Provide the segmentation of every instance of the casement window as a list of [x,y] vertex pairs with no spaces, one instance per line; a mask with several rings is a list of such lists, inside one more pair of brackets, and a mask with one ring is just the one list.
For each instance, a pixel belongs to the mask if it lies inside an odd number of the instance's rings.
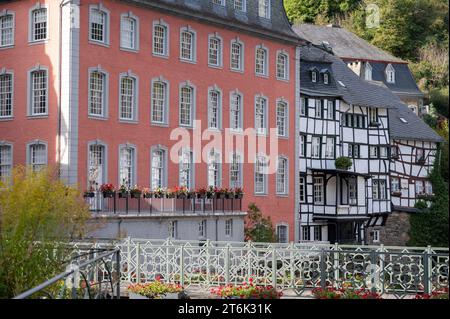
[[374,230],[371,232],[372,238],[372,242],[375,243],[379,243],[380,241],[380,231],[378,230]]
[[99,117],[107,117],[107,74],[100,70],[91,70],[89,76],[89,115]]
[[48,36],[48,12],[47,8],[40,6],[31,11],[31,27],[30,31],[31,33],[30,42],[34,42],[46,40]]
[[415,186],[416,194],[418,195],[425,194],[424,183],[422,180],[416,180],[415,182]]
[[288,162],[287,158],[279,157],[277,163],[276,184],[276,193],[279,194],[287,194],[288,192]]
[[92,187],[96,189],[106,181],[106,147],[101,144],[95,143],[89,145],[88,164],[89,162],[88,177],[88,188]]
[[356,205],[357,203],[357,178],[355,177],[350,177],[348,180],[348,192],[349,204],[352,205]]
[[335,156],[335,138],[333,137],[327,137],[326,140],[325,157],[326,158],[334,158]]
[[232,40],[231,44],[231,48],[230,67],[232,70],[239,71],[243,71],[244,59],[244,45],[240,42],[237,40]]
[[7,13],[5,14],[0,16],[0,47],[5,47],[14,45],[14,14]]
[[268,161],[266,157],[262,155],[258,155],[256,159],[255,168],[254,184],[254,188],[255,194],[266,194],[266,188]]
[[198,224],[198,234],[199,238],[203,239],[206,238],[207,234],[207,220],[201,220]]
[[313,227],[313,240],[316,241],[322,241],[322,226],[318,225],[314,226]]
[[317,81],[317,71],[313,71],[315,70],[311,71],[311,81],[314,83],[318,82]]
[[271,15],[271,0],[258,0],[258,16],[266,19],[270,19]]
[[137,78],[134,76],[126,74],[128,75],[120,75],[120,83],[119,106],[119,120],[133,121],[137,120]]
[[322,118],[322,102],[323,104],[322,100],[316,99],[315,102],[315,117],[318,118]]
[[365,123],[365,119],[363,115],[354,115],[354,125],[352,125],[356,128],[364,128],[366,127]]
[[166,187],[167,173],[167,150],[163,148],[159,147],[154,147],[151,151],[151,185],[152,189],[158,189],[156,188]]
[[34,116],[47,115],[48,111],[48,73],[47,69],[43,69],[39,67],[36,69],[29,72],[30,84],[29,83],[30,89],[30,102],[29,115]]
[[222,65],[222,39],[217,36],[211,36],[209,37],[209,41],[208,48],[209,46],[208,59],[208,63],[210,66],[217,67],[221,67]]
[[429,181],[425,181],[425,193],[427,194],[431,194],[429,195],[433,194],[433,187],[431,182]]
[[234,0],[234,9],[237,11],[246,12],[246,1],[248,0]]
[[314,193],[314,204],[323,204],[324,200],[324,190],[323,177],[314,177],[314,187],[313,185]]
[[169,38],[168,33],[169,35],[168,29],[169,29],[168,25],[161,21],[158,21],[153,23],[153,54],[157,56],[168,56],[169,54]]
[[308,226],[302,226],[301,228],[302,240],[305,241],[310,241],[310,227]]
[[366,81],[372,81],[372,67],[369,62],[366,62],[365,67],[364,73],[364,77]]
[[386,181],[384,180],[373,180],[372,185],[372,191],[373,199],[376,200],[381,200],[386,199],[387,194]]
[[369,149],[369,154],[370,158],[378,158],[379,152],[379,150],[377,146],[370,146]]
[[208,155],[208,165],[207,169],[208,169],[207,173],[208,179],[208,186],[216,187],[220,187],[221,185],[221,157],[219,153],[215,150],[211,149]]
[[391,180],[391,192],[399,192],[400,190],[400,183],[398,178],[396,178],[392,177]]
[[335,117],[335,102],[331,100],[328,100],[327,103],[327,119],[333,120]]
[[221,129],[222,125],[221,126],[222,112],[222,95],[220,90],[216,88],[217,89],[210,89],[208,95],[208,128],[211,129]]
[[299,179],[299,186],[300,184],[299,191],[299,199],[300,203],[305,203],[306,201],[307,190],[306,187],[307,187],[306,180],[306,176],[300,176]]
[[186,148],[183,148],[180,152],[179,157],[180,155],[179,164],[179,185],[181,186],[185,186],[190,189],[191,188],[193,188],[193,152]]
[[152,123],[157,124],[167,124],[168,114],[168,84],[160,79],[155,79],[157,80],[153,80],[152,87],[152,91],[151,114],[151,119]]
[[47,164],[47,145],[44,143],[37,142],[28,145],[28,163],[31,167],[34,172],[36,172],[40,170],[46,166]]
[[195,108],[194,104],[195,98],[194,93],[195,91],[193,87],[186,84],[180,88],[180,95],[179,118],[179,122],[180,126],[184,126],[193,127],[193,117]]
[[256,133],[259,134],[263,134],[261,135],[267,134],[267,99],[261,96],[257,96],[255,100],[255,125]]
[[196,33],[188,27],[189,28],[182,28],[180,32],[180,59],[185,61],[194,62],[196,61]]
[[268,50],[261,46],[257,46],[259,47],[256,47],[255,56],[255,73],[258,75],[267,76],[268,74]]
[[288,241],[288,226],[286,225],[277,225],[276,228],[277,242],[280,243],[287,243]]
[[173,239],[177,239],[178,237],[178,222],[175,220],[173,220],[168,222],[168,232],[169,238]]
[[353,158],[359,158],[360,156],[360,145],[356,144],[348,144],[348,157]]
[[388,147],[384,146],[380,146],[379,149],[379,154],[380,158],[388,158]]
[[300,156],[302,157],[306,157],[307,151],[306,153],[307,140],[307,136],[303,134],[300,134]]
[[13,164],[12,157],[12,146],[7,144],[0,144],[0,182],[7,182],[11,176],[12,170],[12,162]]
[[90,7],[89,24],[89,39],[92,41],[108,45],[109,43],[109,11],[104,8],[100,5],[93,5]]
[[121,47],[125,49],[134,50],[139,50],[139,23],[138,18],[130,13],[121,15],[121,28],[120,39]]
[[233,219],[228,219],[226,220],[225,221],[225,236],[228,237],[232,237],[233,235]]
[[5,118],[12,117],[13,113],[13,75],[10,73],[4,73],[0,75],[0,119]]
[[421,163],[419,162],[423,162],[425,161],[424,150],[425,149],[417,148],[416,149],[416,162]]
[[242,114],[243,110],[243,99],[241,94],[237,92],[232,92],[230,95],[230,127],[232,130],[239,131],[243,129],[243,118]]
[[369,122],[371,125],[376,124],[378,124],[378,114],[377,109],[371,108],[369,108]]
[[125,145],[119,147],[119,185],[129,188],[136,185],[136,150],[134,146]]
[[323,76],[323,80],[324,84],[328,85],[329,83],[329,75],[328,73],[324,73]]
[[300,101],[300,116],[307,116],[308,104],[308,99],[302,97]]
[[385,70],[386,76],[386,81],[389,83],[395,83],[395,70],[392,64],[388,64],[387,68],[386,66],[386,72]]
[[394,159],[398,158],[399,156],[399,150],[398,146],[391,146],[390,149],[390,157]]
[[276,114],[277,132],[278,136],[285,137],[287,137],[288,133],[288,108],[287,103],[282,101],[278,101],[277,103]]
[[320,158],[321,156],[321,137],[313,136],[312,138],[311,155],[312,158]]
[[281,53],[281,52],[277,54],[277,61],[276,74],[278,79],[287,80],[288,78],[288,70],[289,72],[288,64],[289,60],[287,54]]
[[242,187],[242,156],[235,152],[231,154],[231,159],[229,168],[230,170],[230,187],[234,188],[237,187]]

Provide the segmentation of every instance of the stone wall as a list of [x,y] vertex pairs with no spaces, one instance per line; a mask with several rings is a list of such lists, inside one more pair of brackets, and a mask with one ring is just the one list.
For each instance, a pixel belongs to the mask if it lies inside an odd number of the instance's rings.
[[[410,220],[410,213],[403,212],[397,211],[393,211],[387,218],[385,226],[381,226],[371,227],[367,229],[368,240],[368,244],[382,244],[392,246],[405,246],[409,240]],[[380,235],[380,242],[374,242],[372,233],[374,230],[378,230]]]

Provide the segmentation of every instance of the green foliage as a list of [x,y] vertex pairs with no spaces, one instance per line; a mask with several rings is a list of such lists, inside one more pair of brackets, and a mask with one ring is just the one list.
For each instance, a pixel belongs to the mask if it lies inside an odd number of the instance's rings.
[[271,221],[270,217],[264,217],[261,212],[259,208],[254,203],[250,203],[248,207],[248,213],[245,222],[245,237],[247,241],[250,240],[256,242],[275,242],[275,233],[273,225]]
[[352,161],[351,159],[347,157],[342,156],[337,158],[336,158],[335,162],[335,166],[337,169],[341,169],[348,170],[352,165]]
[[448,247],[448,233],[449,221],[448,198],[448,189],[441,175],[437,161],[429,178],[432,183],[435,196],[432,198],[430,207],[419,200],[415,207],[420,209],[419,213],[412,214],[410,218],[410,240],[408,244],[412,246],[424,246],[428,245],[437,246]]
[[344,0],[340,1],[330,0],[284,0],[284,5],[288,16],[291,22],[299,22],[312,23],[317,22],[318,17],[325,22],[330,22],[337,16],[341,16],[354,9],[360,4],[361,0]]
[[444,88],[440,88],[431,89],[430,92],[430,101],[435,108],[438,113],[448,118],[449,114],[449,88],[448,86]]
[[45,281],[61,271],[62,261],[67,257],[68,253],[64,243],[71,238],[82,234],[84,230],[84,223],[89,216],[89,212],[78,190],[65,186],[56,176],[53,170],[46,170],[36,173],[23,167],[18,167],[13,170],[11,182],[0,186],[0,298],[10,298]]

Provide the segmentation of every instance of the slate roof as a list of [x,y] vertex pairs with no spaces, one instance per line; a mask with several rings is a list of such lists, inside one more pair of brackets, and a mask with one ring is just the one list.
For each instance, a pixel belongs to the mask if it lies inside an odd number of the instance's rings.
[[240,29],[240,31],[256,33],[260,36],[296,43],[301,40],[297,34],[292,30],[284,9],[283,0],[271,0],[271,20],[259,17],[258,12],[258,0],[246,0],[246,12],[241,12],[234,9],[234,0],[225,0],[225,6],[215,4],[210,0],[120,0],[123,1],[173,14],[187,17],[208,23],[217,24],[223,27],[231,29]]

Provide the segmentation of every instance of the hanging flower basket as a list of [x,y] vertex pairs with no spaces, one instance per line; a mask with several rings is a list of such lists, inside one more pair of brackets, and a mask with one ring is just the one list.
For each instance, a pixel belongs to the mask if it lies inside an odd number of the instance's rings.
[[103,184],[100,186],[100,190],[102,193],[104,198],[113,198],[115,194],[115,189],[113,185],[114,184]]

